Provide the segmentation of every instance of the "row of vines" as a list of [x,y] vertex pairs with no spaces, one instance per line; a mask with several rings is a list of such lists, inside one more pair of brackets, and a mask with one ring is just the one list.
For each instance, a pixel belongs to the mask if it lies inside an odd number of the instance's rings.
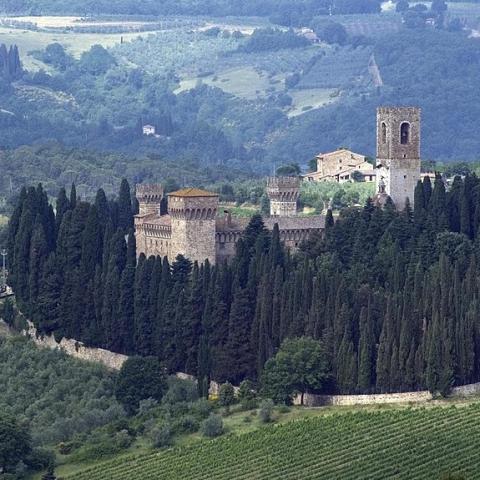
[[117,459],[98,465],[68,478],[72,480],[98,480],[108,478],[114,480],[140,478],[144,480],[179,479],[189,480],[228,479],[325,479],[340,478],[344,480],[373,479],[439,479],[448,474],[462,474],[467,480],[480,479],[480,451],[477,447],[480,443],[480,404],[466,407],[453,407],[394,410],[340,414],[296,421],[281,425],[272,425],[241,436],[230,436],[211,441],[151,454]]

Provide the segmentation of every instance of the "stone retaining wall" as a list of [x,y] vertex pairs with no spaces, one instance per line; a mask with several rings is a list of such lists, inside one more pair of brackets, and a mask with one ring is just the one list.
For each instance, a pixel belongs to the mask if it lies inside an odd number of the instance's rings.
[[[425,402],[433,399],[432,394],[428,391],[420,391],[416,392],[407,392],[386,394],[344,395],[326,395],[304,394],[304,406],[316,407],[332,405],[343,406],[385,404],[410,403]],[[450,397],[459,397],[480,394],[480,383],[476,383],[453,388]],[[301,405],[301,395],[298,395],[294,400],[294,405]]]
[[71,339],[64,338],[59,342],[56,341],[53,335],[39,335],[36,328],[31,321],[27,321],[28,328],[22,332],[24,336],[29,336],[38,346],[53,349],[58,349],[62,350],[67,354],[78,359],[102,364],[112,370],[119,370],[128,357],[124,355],[112,352],[104,349],[87,347],[81,342]]
[[[67,354],[78,359],[102,364],[111,370],[119,370],[128,357],[124,355],[98,348],[87,347],[81,342],[71,339],[63,338],[60,342],[56,341],[53,335],[39,335],[32,322],[27,321],[28,328],[22,332],[24,336],[29,336],[38,346],[43,347],[62,350]],[[356,395],[326,395],[304,394],[304,406],[317,407],[331,405],[343,406],[404,403],[415,402],[424,402],[434,399],[429,391],[420,391],[418,392],[410,392],[386,394]],[[459,397],[480,394],[480,383],[453,388],[451,397]],[[220,384],[211,380],[209,390],[211,396],[218,396]],[[196,381],[193,376],[180,372],[175,375],[180,378]],[[294,399],[294,405],[301,405],[301,394]],[[234,387],[237,393],[239,387]]]

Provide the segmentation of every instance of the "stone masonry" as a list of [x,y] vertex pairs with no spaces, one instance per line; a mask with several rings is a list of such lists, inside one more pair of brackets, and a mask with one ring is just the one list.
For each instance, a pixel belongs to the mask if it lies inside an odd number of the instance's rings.
[[297,203],[299,195],[300,181],[299,177],[271,177],[267,179],[267,192],[270,202],[270,216],[295,216],[297,213]]
[[377,111],[377,158],[376,162],[377,174],[377,190],[378,194],[390,196],[397,209],[404,210],[408,198],[413,209],[414,192],[416,184],[420,177],[420,122],[421,110],[416,107],[379,107]]
[[[207,259],[213,264],[231,259],[235,253],[235,245],[248,224],[249,218],[232,216],[228,211],[222,216],[218,213],[219,202],[218,195],[214,193],[192,188],[184,189],[168,194],[168,215],[160,215],[161,187],[152,185],[144,186],[138,184],[136,192],[140,205],[139,213],[135,218],[135,231],[137,246],[137,254],[143,253],[147,256],[165,256],[172,262],[178,254],[182,254],[191,260],[202,263]],[[324,215],[297,216],[297,203],[299,192],[299,179],[295,177],[275,177],[268,180],[267,190],[272,202],[272,215],[264,218],[265,225],[270,231],[278,223],[281,239],[287,248],[294,250],[314,231],[322,231],[324,227]]]

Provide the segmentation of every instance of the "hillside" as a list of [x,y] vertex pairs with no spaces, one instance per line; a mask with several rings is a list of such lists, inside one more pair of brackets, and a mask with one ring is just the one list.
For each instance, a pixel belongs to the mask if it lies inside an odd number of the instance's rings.
[[338,414],[309,418],[280,425],[272,425],[240,436],[234,435],[181,448],[174,448],[161,452],[112,460],[64,478],[73,480],[130,479],[215,479],[328,479],[339,478],[343,480],[376,479],[439,479],[449,474],[462,474],[467,480],[480,479],[480,455],[476,446],[480,440],[480,403],[475,403],[468,406],[453,406],[445,408],[390,410]]

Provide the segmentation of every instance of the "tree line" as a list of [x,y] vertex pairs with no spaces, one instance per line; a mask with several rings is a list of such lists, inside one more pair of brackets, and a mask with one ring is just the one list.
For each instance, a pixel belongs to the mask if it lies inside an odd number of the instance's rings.
[[326,355],[328,380],[318,389],[325,392],[358,393],[407,391],[427,388],[434,392],[447,393],[452,386],[480,380],[479,270],[480,180],[473,174],[462,179],[457,176],[447,191],[442,177],[417,183],[413,209],[397,212],[390,202],[381,210],[368,200],[363,208],[345,209],[335,223],[329,212],[325,235],[313,235],[294,256],[283,248],[277,227],[267,232],[260,215],[253,216],[236,248],[236,256],[230,264],[199,265],[180,255],[170,264],[166,258],[136,256],[132,214],[135,210],[128,183],[123,180],[118,199],[109,201],[100,189],[94,203],[78,201],[74,187],[69,197],[61,189],[54,212],[42,187],[23,189],[10,222],[8,248],[11,261],[9,280],[16,294],[18,304],[42,332],[74,338],[91,345],[131,355],[156,356],[164,362],[169,372],[183,371],[197,376],[205,386],[210,378],[237,384],[244,379],[260,380],[266,361],[275,355],[284,340],[306,336],[321,342]]
[[11,45],[7,49],[7,45],[2,43],[0,46],[0,79],[3,79],[5,81],[11,81],[22,77],[23,71],[20,59],[17,45]]

